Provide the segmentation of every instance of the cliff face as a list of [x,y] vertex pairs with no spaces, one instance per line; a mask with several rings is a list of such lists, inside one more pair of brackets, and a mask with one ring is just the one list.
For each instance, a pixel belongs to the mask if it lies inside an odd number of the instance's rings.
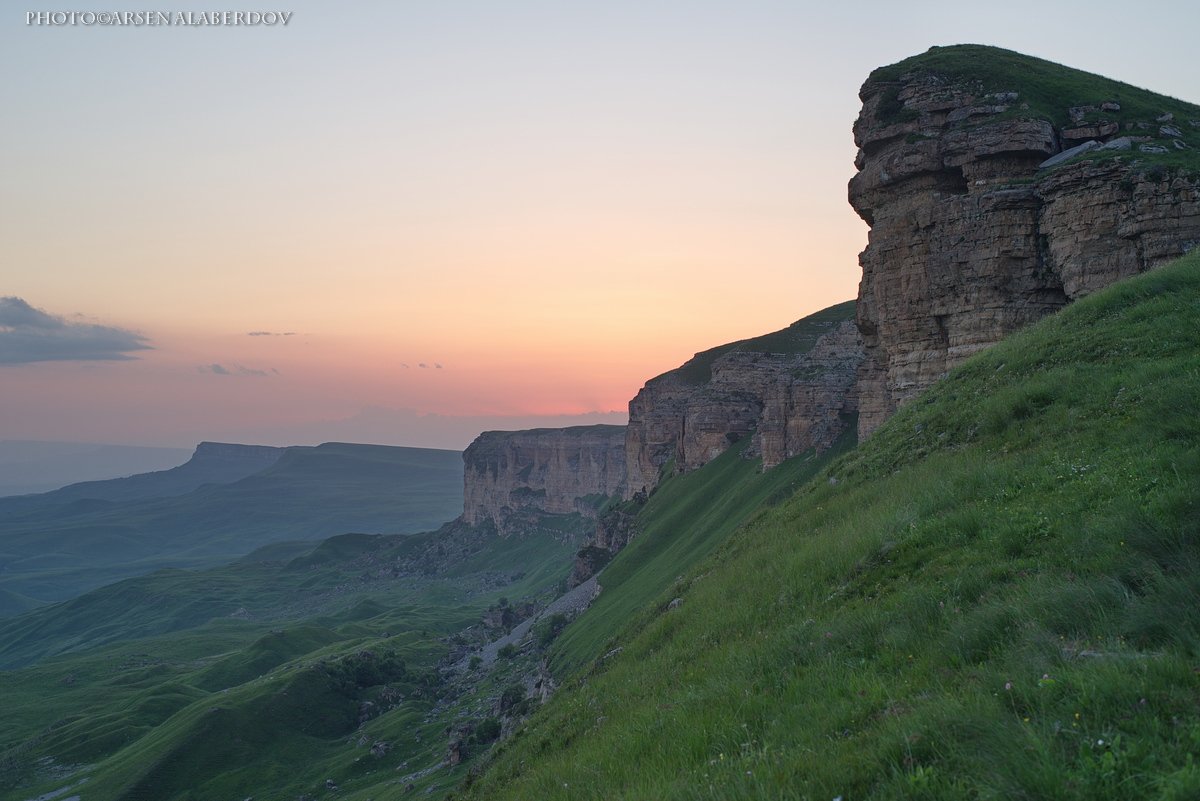
[[625,427],[605,425],[505,432],[483,432],[464,452],[464,522],[474,525],[490,520],[503,532],[514,515],[529,511],[556,514],[579,513],[593,515],[599,498],[618,494],[623,483],[625,470]]
[[806,450],[827,448],[846,427],[846,422],[856,411],[855,375],[863,356],[860,338],[851,320],[854,303],[844,303],[810,316],[781,331],[700,353],[681,367],[650,380],[631,402],[625,449],[627,459],[625,497],[654,488],[665,465],[673,461],[674,471],[683,472],[703,466],[746,435],[755,438],[746,455],[761,456],[767,468]]
[[[1002,51],[967,47],[941,49],[874,73],[861,89],[862,111],[854,127],[858,172],[848,186],[850,203],[871,227],[868,245],[859,258],[863,271],[856,316],[866,349],[859,382],[859,434],[865,436],[902,404],[970,355],[1082,295],[1175,258],[1200,243],[1200,174],[1177,166],[1200,142],[1200,122],[1174,122],[1178,115],[1200,116],[1200,109],[1104,79]],[[965,78],[946,67],[953,60],[992,59],[989,80]]]
[[281,447],[210,442],[206,441],[198,444],[191,459],[195,463],[216,463],[220,462],[244,464],[262,469],[275,463],[286,449]]
[[[805,451],[826,449],[857,419],[858,435],[865,436],[908,400],[965,358],[1084,294],[1177,257],[1200,243],[1200,107],[1008,51],[970,45],[942,48],[875,71],[861,89],[863,109],[854,127],[858,172],[849,184],[850,203],[871,227],[858,299],[814,314],[781,331],[701,352],[679,368],[650,380],[630,403],[629,426],[485,433],[466,451],[466,522],[502,522],[521,510],[564,513],[594,509],[586,499],[620,494],[629,499],[654,488],[668,468],[680,473],[701,467],[745,436],[753,439],[745,453],[769,467]],[[623,530],[608,544],[601,524],[596,547],[611,553],[635,532]]]

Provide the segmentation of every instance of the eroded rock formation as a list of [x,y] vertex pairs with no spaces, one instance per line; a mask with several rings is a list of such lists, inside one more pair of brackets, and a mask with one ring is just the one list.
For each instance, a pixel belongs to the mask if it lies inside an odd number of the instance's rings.
[[746,455],[761,457],[766,468],[809,449],[825,450],[840,435],[856,411],[855,375],[863,356],[859,334],[851,321],[853,302],[837,305],[804,319],[779,332],[702,352],[679,368],[650,380],[631,402],[626,444],[627,474],[625,493],[627,498],[656,486],[666,468],[682,473],[704,465],[746,436],[754,439]]
[[506,432],[500,431],[484,432],[464,451],[464,522],[474,525],[490,520],[503,532],[514,515],[529,511],[553,514],[580,513],[593,516],[603,498],[618,494],[623,484],[625,469],[625,426],[597,425]]
[[[650,380],[631,402],[628,428],[602,427],[483,434],[467,451],[465,522],[503,521],[522,511],[593,513],[596,499],[619,494],[628,499],[653,489],[667,472],[698,469],[744,438],[752,438],[744,453],[769,467],[803,452],[828,448],[857,418],[858,436],[867,435],[898,407],[967,357],[1082,295],[1175,258],[1200,242],[1200,160],[1186,155],[1200,148],[1200,109],[1118,83],[995,48],[966,46],[938,49],[873,73],[861,90],[862,112],[854,127],[858,172],[849,184],[850,203],[871,227],[857,305],[851,301],[810,316],[781,331],[702,352],[680,367]],[[603,525],[591,547],[612,554],[633,534],[623,529],[610,544]],[[603,558],[599,551],[578,572],[590,573]]]
[[[880,424],[902,403],[924,389],[965,358],[1077,297],[1175,258],[1200,243],[1200,179],[1182,170],[1153,165],[1148,156],[1200,147],[1200,136],[1124,112],[1115,98],[1060,109],[1062,124],[1051,123],[1044,108],[1031,109],[1019,79],[1000,90],[984,91],[981,84],[914,67],[910,72],[875,74],[861,87],[862,111],[854,127],[858,171],[849,186],[850,203],[871,227],[869,242],[860,259],[863,271],[856,318],[868,353],[859,374],[859,436],[864,436]],[[1118,84],[1097,79],[1091,91],[1118,91]]]

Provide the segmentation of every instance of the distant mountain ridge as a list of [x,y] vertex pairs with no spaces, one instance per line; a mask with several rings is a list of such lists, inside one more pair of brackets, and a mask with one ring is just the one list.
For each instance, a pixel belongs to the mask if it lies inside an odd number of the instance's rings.
[[435,528],[460,513],[462,498],[462,461],[458,451],[334,443],[311,447],[274,448],[203,442],[188,463],[171,470],[102,482],[91,482],[40,495],[0,500],[0,615],[17,613],[40,603],[64,600],[98,586],[165,567],[203,567],[233,560],[263,546],[285,541],[311,540],[348,532],[414,533]]
[[107,479],[167,469],[180,465],[189,458],[188,449],[73,442],[0,439],[0,498],[51,491],[75,483]]
[[75,483],[37,496],[37,500],[25,499],[18,501],[0,498],[0,510],[22,503],[58,503],[70,500],[93,499],[120,501],[181,495],[207,484],[226,484],[253,474],[274,464],[287,449],[282,447],[201,442],[189,460],[183,464],[169,469],[137,474],[126,477]]

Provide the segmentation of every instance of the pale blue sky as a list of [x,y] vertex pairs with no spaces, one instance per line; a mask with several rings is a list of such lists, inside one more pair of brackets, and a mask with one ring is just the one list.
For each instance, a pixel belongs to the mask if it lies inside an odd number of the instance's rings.
[[[287,29],[26,27],[25,10],[63,8],[53,3],[10,4],[0,17],[0,104],[0,296],[15,296],[48,313],[136,331],[153,347],[131,362],[0,366],[7,392],[0,402],[0,435],[185,445],[198,438],[322,437],[334,420],[388,419],[378,409],[405,410],[361,434],[382,441],[405,441],[414,413],[483,417],[620,411],[644,380],[715,344],[768,331],[855,294],[866,229],[844,201],[854,153],[849,129],[858,111],[857,90],[870,70],[937,45],[974,42],[1018,50],[1200,103],[1199,4],[1180,0],[1136,3],[954,2],[533,2],[285,2],[275,7],[295,12]],[[199,370],[215,363],[271,374],[258,383]],[[72,10],[133,9],[127,2],[80,2]],[[135,6],[200,11],[207,5],[176,1]],[[446,363],[440,374],[395,367],[421,361]],[[249,340],[245,332],[295,331],[305,336]]]

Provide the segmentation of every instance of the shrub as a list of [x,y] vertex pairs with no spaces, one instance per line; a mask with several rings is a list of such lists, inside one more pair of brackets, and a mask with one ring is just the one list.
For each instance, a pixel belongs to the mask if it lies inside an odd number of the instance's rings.
[[500,720],[495,717],[489,717],[482,720],[476,727],[472,739],[476,742],[482,744],[488,744],[498,739],[501,733],[502,726]]
[[551,616],[539,622],[535,628],[535,638],[537,643],[540,648],[546,648],[556,639],[568,623],[568,619],[564,614],[558,613]]

